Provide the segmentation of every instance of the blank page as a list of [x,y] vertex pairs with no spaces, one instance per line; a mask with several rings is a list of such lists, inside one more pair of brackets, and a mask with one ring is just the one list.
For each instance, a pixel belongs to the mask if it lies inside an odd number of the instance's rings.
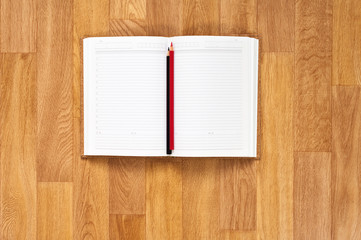
[[258,40],[245,37],[188,36],[170,38],[174,45],[175,59],[174,87],[175,91],[175,145],[174,156],[227,156],[256,157],[257,117],[257,74],[258,52]]
[[163,156],[166,152],[166,55],[169,39],[160,37],[109,37],[107,38],[88,38],[84,40],[84,155],[120,155],[143,156]]

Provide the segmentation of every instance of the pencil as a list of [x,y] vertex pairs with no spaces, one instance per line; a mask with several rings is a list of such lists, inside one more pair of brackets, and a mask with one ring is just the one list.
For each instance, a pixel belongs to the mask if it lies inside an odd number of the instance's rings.
[[172,150],[170,148],[170,91],[170,62],[169,49],[168,47],[167,58],[167,82],[166,86],[167,90],[167,144],[167,154],[171,154],[172,152]]
[[169,70],[170,78],[169,76],[170,82],[169,87],[170,87],[169,91],[170,97],[170,118],[169,116],[170,122],[170,149],[173,150],[174,150],[174,54],[173,43],[171,43],[169,54]]

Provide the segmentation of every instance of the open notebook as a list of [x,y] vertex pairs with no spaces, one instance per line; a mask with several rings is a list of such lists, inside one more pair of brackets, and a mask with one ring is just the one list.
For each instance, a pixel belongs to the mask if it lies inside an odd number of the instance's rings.
[[181,36],[172,38],[158,37],[104,37],[84,39],[84,155],[131,156],[166,156],[167,132],[167,52],[171,42],[174,46],[174,149],[171,156],[207,157],[221,156],[228,157],[257,157],[257,108],[258,76],[258,39],[246,37],[207,36]]

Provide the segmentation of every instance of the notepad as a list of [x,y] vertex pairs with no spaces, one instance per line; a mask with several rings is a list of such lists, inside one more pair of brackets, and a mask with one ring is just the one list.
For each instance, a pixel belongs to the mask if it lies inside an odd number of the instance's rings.
[[256,157],[257,153],[258,46],[258,39],[245,37],[211,36],[180,36],[171,38],[159,37],[100,37],[83,39],[83,47],[84,79],[83,83],[84,109],[84,155],[123,156],[170,156],[166,153],[167,143],[167,54],[171,41],[174,47],[174,147],[171,156],[195,157]]

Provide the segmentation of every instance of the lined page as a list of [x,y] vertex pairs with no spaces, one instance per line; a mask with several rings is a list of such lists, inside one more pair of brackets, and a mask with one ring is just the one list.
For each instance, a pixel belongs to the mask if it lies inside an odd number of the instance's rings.
[[168,39],[159,37],[114,37],[110,38],[90,38],[84,40],[84,70],[85,74],[84,78],[85,116],[85,155],[120,155],[143,156],[160,156],[165,155],[166,149],[166,54]]
[[175,148],[173,156],[255,156],[255,136],[254,112],[257,112],[256,95],[254,70],[253,61],[254,49],[249,38],[231,37],[195,36],[191,37],[176,37],[172,39],[175,51],[175,81],[174,85],[175,91]]

